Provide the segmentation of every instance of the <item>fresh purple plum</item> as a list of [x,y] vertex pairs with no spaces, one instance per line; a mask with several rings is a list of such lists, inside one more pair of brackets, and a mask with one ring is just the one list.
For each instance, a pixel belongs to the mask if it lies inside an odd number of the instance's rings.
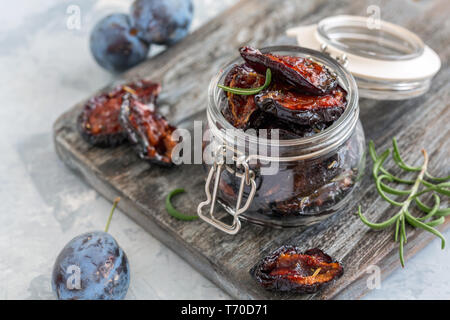
[[187,34],[192,21],[193,13],[193,5],[191,0],[135,0],[131,7],[131,18],[133,26],[139,30],[138,36],[149,43],[153,43],[167,45],[173,44],[184,38]]
[[99,21],[91,32],[90,41],[90,49],[96,61],[103,67],[108,70],[118,72],[126,70],[145,60],[148,54],[149,48],[149,44],[142,40],[138,36],[138,30],[131,25],[130,17],[127,14],[117,13],[108,16]]
[[119,300],[124,298],[128,290],[130,279],[130,273],[128,260],[126,255],[115,240],[110,234],[100,231],[86,233],[78,236],[71,240],[63,249],[59,255],[54,265],[52,277],[52,287],[59,300]]
[[59,300],[120,300],[124,298],[128,290],[130,279],[130,272],[128,260],[126,254],[119,246],[115,239],[111,235],[107,233],[111,222],[114,211],[121,198],[116,198],[114,202],[104,231],[97,231],[85,233],[74,238],[65,246],[58,256],[53,268],[52,279],[52,288]]

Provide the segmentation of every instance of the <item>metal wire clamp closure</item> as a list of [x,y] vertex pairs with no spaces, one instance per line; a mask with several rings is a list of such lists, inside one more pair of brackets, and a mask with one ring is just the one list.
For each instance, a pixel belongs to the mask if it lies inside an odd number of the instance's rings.
[[[348,58],[346,54],[344,53],[339,56],[334,57],[336,61],[337,61],[344,67],[346,67],[348,64]],[[328,49],[328,45],[324,43],[322,43],[320,47],[320,51],[331,56],[331,55]]]
[[[205,192],[208,200],[202,202],[198,205],[197,212],[199,217],[206,222],[224,232],[233,235],[239,231],[241,227],[241,223],[239,219],[239,215],[247,210],[251,203],[256,192],[256,188],[255,175],[253,171],[249,169],[248,159],[241,157],[237,158],[233,157],[236,162],[236,168],[242,168],[244,172],[238,172],[229,167],[224,164],[224,155],[226,151],[226,146],[221,146],[216,153],[216,160],[210,170],[205,185]],[[231,214],[233,217],[233,221],[231,225],[225,223],[221,221],[214,216],[215,206],[217,198],[217,194],[222,171],[224,167],[240,179],[240,185],[235,209]],[[249,194],[245,204],[241,207],[245,184],[251,186]],[[203,207],[210,205],[209,215],[203,213]],[[213,193],[210,192],[210,186],[214,176]]]

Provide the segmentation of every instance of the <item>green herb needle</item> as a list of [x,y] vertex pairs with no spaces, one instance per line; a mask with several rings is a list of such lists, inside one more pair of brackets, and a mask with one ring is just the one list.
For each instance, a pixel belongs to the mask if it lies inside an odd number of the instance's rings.
[[251,88],[247,89],[241,88],[236,88],[228,87],[220,84],[217,86],[225,91],[235,94],[242,95],[253,95],[258,93],[266,88],[270,85],[272,76],[270,68],[266,69],[266,74],[265,81],[264,85],[256,88]]
[[181,188],[172,191],[168,194],[165,201],[165,205],[166,209],[170,215],[177,219],[186,221],[190,221],[198,219],[198,215],[187,215],[180,212],[174,208],[171,202],[172,197],[178,194],[186,192],[185,191],[185,190]]

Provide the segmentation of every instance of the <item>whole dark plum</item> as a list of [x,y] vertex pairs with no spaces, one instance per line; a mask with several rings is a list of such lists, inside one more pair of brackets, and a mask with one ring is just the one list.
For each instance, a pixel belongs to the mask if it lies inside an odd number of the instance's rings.
[[149,44],[142,40],[137,36],[138,32],[137,28],[132,27],[129,16],[125,14],[117,13],[108,16],[99,21],[91,32],[90,41],[90,49],[96,61],[103,67],[112,71],[123,71],[145,60],[148,54],[149,48]]
[[131,7],[131,17],[132,23],[139,31],[138,36],[144,40],[150,43],[162,44],[169,45],[177,42],[187,35],[193,16],[193,5],[191,0],[135,0]]
[[128,260],[126,255],[112,236],[106,232],[98,231],[86,233],[78,236],[71,240],[63,249],[57,258],[53,268],[52,281],[52,287],[59,300],[116,300],[123,299],[127,292],[130,281],[130,273]]

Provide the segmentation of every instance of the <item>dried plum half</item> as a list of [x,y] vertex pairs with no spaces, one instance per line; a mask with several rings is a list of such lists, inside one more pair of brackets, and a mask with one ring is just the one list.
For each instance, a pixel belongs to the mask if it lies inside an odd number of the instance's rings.
[[258,112],[260,113],[255,113],[256,115],[252,117],[251,128],[256,130],[256,134],[260,137],[261,129],[266,129],[265,138],[271,139],[273,135],[274,131],[272,130],[278,130],[278,139],[283,140],[295,139],[312,136],[324,130],[329,127],[332,123],[320,123],[312,125],[300,125],[290,122],[284,121],[279,119],[273,115],[265,112]]
[[155,103],[158,96],[161,90],[161,84],[151,81],[142,79],[137,81],[118,86],[116,90],[120,92],[121,94],[130,93],[137,97],[138,100],[146,104],[149,103]]
[[250,271],[255,280],[266,289],[278,291],[286,291],[300,293],[314,293],[321,289],[324,285],[341,276],[344,271],[342,266],[339,262],[335,261],[328,255],[318,248],[311,249],[302,253],[299,247],[292,246],[283,246],[275,251],[271,254],[263,259],[255,266]]
[[301,193],[293,197],[283,201],[270,203],[270,206],[274,214],[282,216],[289,216],[313,214],[325,211],[325,210],[339,202],[339,200],[349,193],[354,185],[354,179],[355,179],[353,170],[349,170],[340,174],[312,192],[306,195]]
[[[227,92],[226,93],[228,101],[227,105],[223,108],[222,112],[227,121],[231,123],[235,128],[242,129],[249,127],[251,118],[255,111],[259,111],[254,100],[255,95],[240,95]],[[259,87],[263,85],[265,81],[265,76],[258,73],[246,64],[234,66],[225,77],[224,84],[226,86],[234,88],[242,88],[246,89]]]
[[257,49],[246,46],[239,49],[242,57],[253,69],[262,74],[264,74],[267,68],[271,69],[272,73],[276,79],[281,80],[293,86],[295,90],[315,95],[320,95],[330,91],[337,86],[337,77],[325,67],[307,58],[292,56],[286,56],[276,55],[269,53],[262,53]]
[[122,95],[115,95],[103,94],[92,98],[87,102],[77,120],[77,127],[82,137],[90,144],[99,147],[113,147],[121,144],[127,140],[127,136],[119,122],[119,115],[122,102]]
[[334,89],[330,92],[324,95],[316,96],[300,93],[293,90],[292,86],[279,83],[273,83],[270,87],[255,96],[255,101],[258,107],[264,112],[269,113],[282,120],[294,123],[300,125],[312,125],[320,123],[329,123],[338,119],[344,112],[347,104],[346,99],[347,92],[339,86]]
[[132,94],[141,101],[147,103],[151,103],[155,101],[161,89],[160,84],[145,80],[138,81],[118,86],[109,92],[95,96],[88,100],[78,118],[77,123],[78,130],[83,138],[92,145],[99,147],[113,147],[121,144],[127,140],[127,135],[120,124],[119,117],[123,96],[128,93]]
[[168,166],[172,166],[172,151],[177,142],[172,139],[172,133],[176,128],[168,123],[166,119],[155,110],[155,105],[151,103],[147,104],[142,103],[130,95],[124,95],[123,102],[120,114],[120,120],[121,124],[126,131],[128,135],[129,140],[134,143],[140,157],[145,160],[161,165]]

